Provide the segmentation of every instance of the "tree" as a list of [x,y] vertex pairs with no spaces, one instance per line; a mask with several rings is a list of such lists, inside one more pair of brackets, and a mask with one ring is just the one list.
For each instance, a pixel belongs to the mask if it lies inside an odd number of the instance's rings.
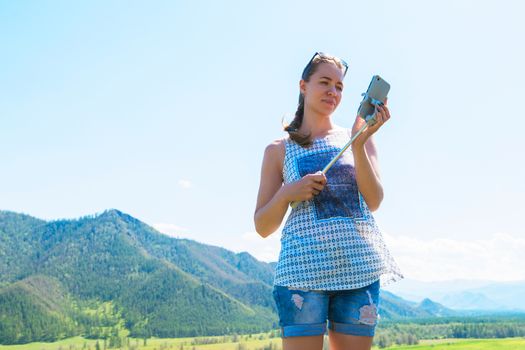
[[391,344],[392,346],[392,342],[389,336],[385,334],[381,334],[378,336],[377,343],[380,349],[381,348],[385,348],[390,346]]

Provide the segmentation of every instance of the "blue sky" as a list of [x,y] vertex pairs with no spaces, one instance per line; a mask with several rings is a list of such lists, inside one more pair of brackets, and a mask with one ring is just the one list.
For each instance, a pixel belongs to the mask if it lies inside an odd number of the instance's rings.
[[525,92],[525,49],[522,43],[525,29],[521,16],[525,9],[520,1],[334,1],[322,6],[317,1],[184,1],[0,1],[0,148],[0,209],[27,213],[45,219],[74,218],[112,208],[120,209],[173,236],[186,237],[238,251],[246,250],[262,260],[277,260],[279,232],[264,240],[255,234],[252,219],[258,187],[260,167],[265,145],[282,136],[281,117],[295,113],[300,72],[315,51],[326,51],[349,61],[343,100],[333,118],[338,125],[351,127],[361,95],[373,74],[380,74],[393,85],[388,99],[393,119],[376,136],[385,200],[376,215],[394,254],[407,275],[419,279],[467,278],[511,280],[525,279],[525,266],[520,254],[525,248],[523,222],[525,179],[522,97]]

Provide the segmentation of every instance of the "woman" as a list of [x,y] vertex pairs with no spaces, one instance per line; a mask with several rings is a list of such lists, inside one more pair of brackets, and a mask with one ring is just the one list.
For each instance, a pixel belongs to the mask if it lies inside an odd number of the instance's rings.
[[365,122],[358,115],[351,131],[333,124],[332,115],[342,99],[343,81],[347,68],[346,63],[336,57],[317,52],[304,69],[300,83],[299,105],[294,120],[286,129],[288,137],[275,141],[266,147],[262,167],[260,185],[254,219],[257,232],[263,237],[267,237],[279,228],[291,202],[300,202],[291,212],[282,231],[281,249],[275,273],[273,293],[279,315],[284,350],[301,349],[322,349],[327,319],[330,349],[370,349],[377,324],[380,280],[383,284],[403,278],[398,267],[388,251],[371,213],[379,207],[383,197],[383,189],[379,177],[376,150],[372,137],[391,117],[387,105],[377,107],[376,124],[366,129],[352,144],[352,149],[344,154],[325,175],[321,171]]

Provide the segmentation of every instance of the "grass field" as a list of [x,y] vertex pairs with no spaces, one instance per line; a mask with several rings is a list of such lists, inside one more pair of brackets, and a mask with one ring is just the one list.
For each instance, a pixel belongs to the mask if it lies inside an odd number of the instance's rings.
[[420,341],[420,344],[411,346],[396,346],[387,348],[387,349],[406,350],[486,350],[525,350],[525,338],[506,338],[504,339],[455,339],[433,340],[424,340]]
[[[200,338],[188,338],[148,339],[145,346],[142,339],[130,339],[130,346],[123,346],[121,349],[150,350],[255,350],[267,348],[272,343],[271,349],[276,350],[281,349],[281,339],[278,337],[269,339],[267,334],[262,334],[255,334],[251,336],[239,336],[236,342],[230,341],[213,344],[198,344]],[[525,338],[507,338],[505,339],[457,339],[423,340],[418,345],[408,346],[394,346],[385,349],[406,350],[515,350],[525,350]],[[88,340],[81,337],[75,337],[52,343],[33,343],[21,345],[0,345],[0,350],[96,350],[96,340]],[[232,340],[224,337],[207,337],[207,339],[226,340]],[[102,341],[99,341],[100,349],[104,350],[104,345]],[[376,346],[372,349],[379,349]]]

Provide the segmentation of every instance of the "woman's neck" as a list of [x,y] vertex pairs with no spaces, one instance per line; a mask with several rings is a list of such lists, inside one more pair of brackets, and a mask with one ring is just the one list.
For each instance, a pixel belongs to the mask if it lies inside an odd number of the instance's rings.
[[305,111],[302,124],[299,130],[302,133],[306,134],[310,134],[310,138],[316,138],[323,137],[330,133],[330,131],[337,127],[332,122],[330,115],[321,115],[313,113],[309,113]]

